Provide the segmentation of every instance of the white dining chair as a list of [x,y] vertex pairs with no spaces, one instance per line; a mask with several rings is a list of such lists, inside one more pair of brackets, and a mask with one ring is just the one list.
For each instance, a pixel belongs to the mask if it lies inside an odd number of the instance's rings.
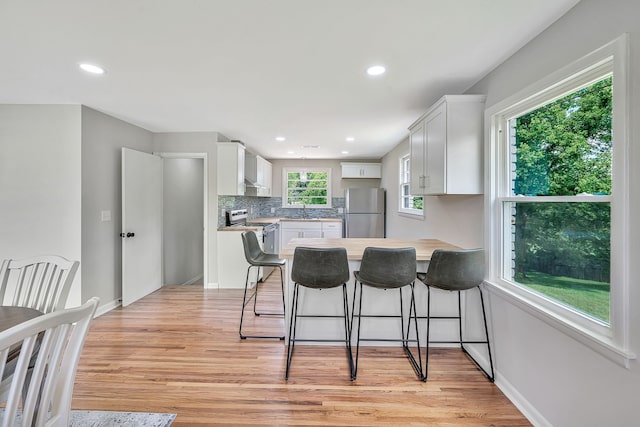
[[[77,366],[89,327],[98,305],[99,299],[94,297],[80,307],[56,311],[17,325],[0,333],[0,376],[4,375],[7,368],[13,369],[13,373],[4,382],[10,382],[4,411],[0,425],[5,426],[67,427]],[[7,359],[19,345],[20,350],[15,359],[9,362]]]
[[79,261],[72,261],[56,255],[51,255],[24,259],[8,259],[4,260],[0,269],[0,304],[27,307],[38,310],[45,314],[65,308],[69,291],[79,265]]

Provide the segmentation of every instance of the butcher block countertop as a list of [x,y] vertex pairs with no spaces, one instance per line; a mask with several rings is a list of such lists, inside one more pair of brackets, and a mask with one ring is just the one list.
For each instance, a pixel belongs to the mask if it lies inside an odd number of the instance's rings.
[[282,222],[342,222],[342,218],[280,218],[279,221]]
[[365,248],[370,246],[374,247],[395,248],[414,247],[416,250],[416,261],[426,261],[430,260],[432,252],[436,249],[460,249],[460,247],[435,239],[407,239],[385,238],[335,238],[331,239],[315,238],[294,238],[286,246],[281,249],[280,253],[280,257],[292,259],[296,247],[306,247],[323,248],[344,247],[347,251],[347,256],[349,260],[361,260]]
[[267,217],[261,218],[248,219],[247,222],[253,224],[271,224],[279,222],[342,222],[342,218],[280,218]]

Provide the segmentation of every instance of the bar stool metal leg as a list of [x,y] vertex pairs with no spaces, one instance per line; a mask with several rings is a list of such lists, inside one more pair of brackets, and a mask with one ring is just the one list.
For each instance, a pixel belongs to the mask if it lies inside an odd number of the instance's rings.
[[284,316],[284,288],[282,271],[280,268],[281,276],[281,285],[283,296],[283,313],[256,313],[255,311],[257,296],[259,288],[259,285],[256,281],[256,286],[247,300],[250,272],[252,267],[260,268],[252,265],[248,265],[243,300],[239,330],[240,339],[254,338],[263,339],[275,339],[284,340],[284,336],[244,335],[242,330],[246,305],[247,306],[253,298],[254,304],[254,314],[258,316],[262,315],[265,316]]

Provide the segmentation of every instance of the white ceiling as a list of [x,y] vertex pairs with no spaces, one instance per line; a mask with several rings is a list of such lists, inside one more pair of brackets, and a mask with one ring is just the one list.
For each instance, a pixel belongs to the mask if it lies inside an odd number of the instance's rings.
[[[443,94],[462,93],[566,12],[579,0],[151,0],[0,0],[0,103],[83,104],[154,132],[218,131],[269,158],[380,158],[408,135],[407,127]],[[103,76],[92,76],[78,69],[79,62],[92,62],[107,69]],[[374,78],[365,75],[366,66],[384,63],[387,74]],[[279,134],[288,138],[284,143],[274,141]],[[345,142],[346,136],[354,136],[355,142]]]

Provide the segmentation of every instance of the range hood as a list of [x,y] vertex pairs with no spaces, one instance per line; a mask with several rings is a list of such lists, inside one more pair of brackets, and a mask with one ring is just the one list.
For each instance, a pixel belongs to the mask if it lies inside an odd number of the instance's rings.
[[245,185],[248,187],[254,187],[258,188],[262,186],[258,183],[254,181],[249,179],[250,178],[245,177]]

